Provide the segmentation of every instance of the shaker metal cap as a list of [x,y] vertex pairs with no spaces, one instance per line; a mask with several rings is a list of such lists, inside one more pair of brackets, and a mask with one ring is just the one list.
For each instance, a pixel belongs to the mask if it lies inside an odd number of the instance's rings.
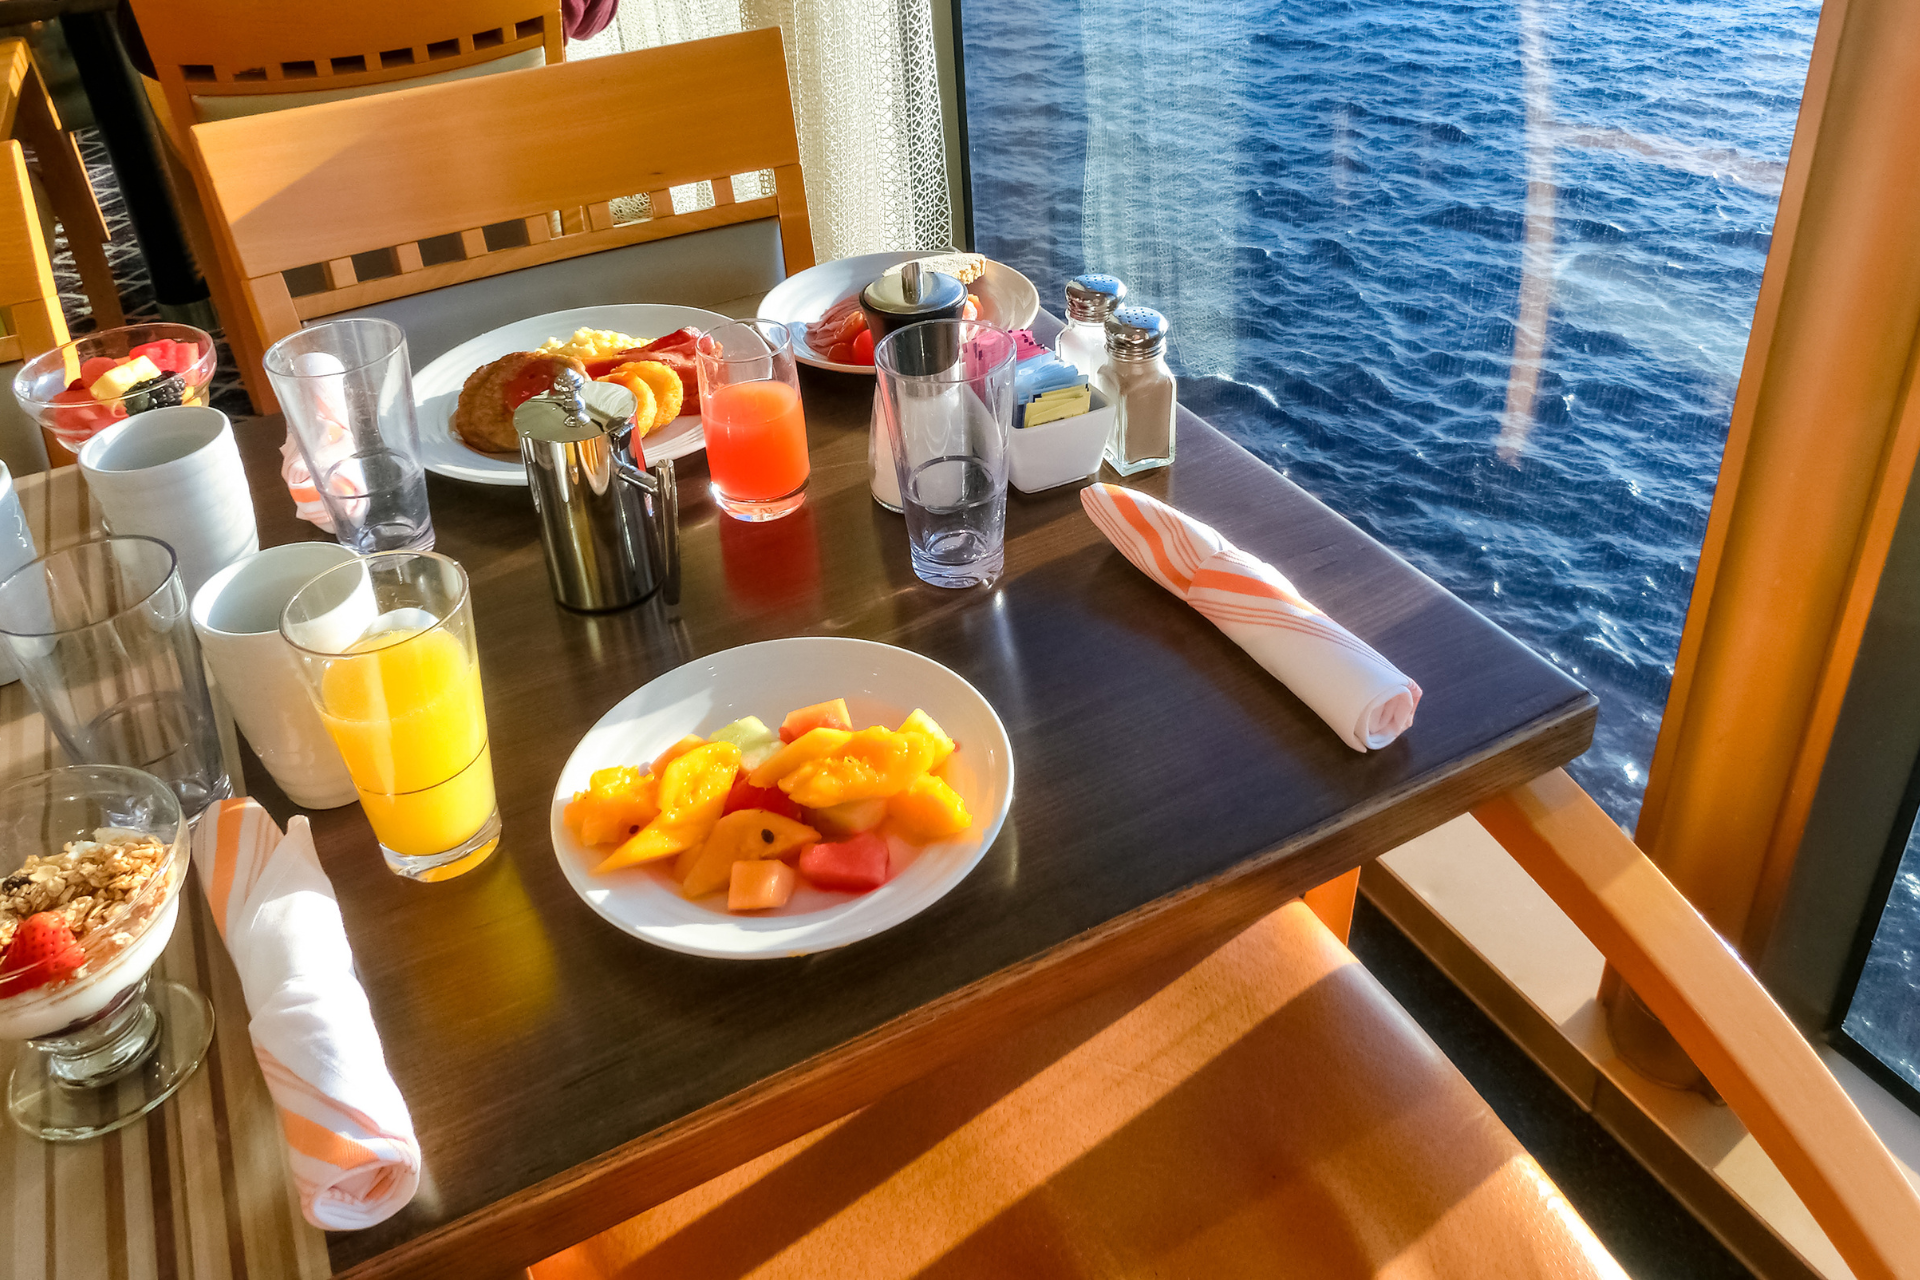
[[895,316],[921,319],[943,317],[942,313],[956,314],[965,303],[966,287],[955,277],[939,272],[921,269],[917,262],[910,262],[901,272],[884,275],[870,283],[861,294],[863,308]]
[[1124,359],[1147,359],[1161,353],[1165,346],[1169,325],[1160,313],[1142,306],[1128,306],[1120,308],[1106,318],[1104,326],[1109,354]]
[[1078,276],[1068,281],[1065,290],[1068,319],[1097,323],[1102,321],[1122,303],[1127,295],[1127,289],[1123,282],[1111,275],[1094,273]]

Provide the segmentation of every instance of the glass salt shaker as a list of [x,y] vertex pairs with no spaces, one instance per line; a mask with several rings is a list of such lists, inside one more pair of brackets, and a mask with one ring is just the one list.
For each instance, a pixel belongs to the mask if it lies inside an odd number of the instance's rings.
[[1095,374],[1096,384],[1115,410],[1114,424],[1104,455],[1107,463],[1123,476],[1170,465],[1173,461],[1176,402],[1174,376],[1165,359],[1168,321],[1152,309],[1137,307],[1119,307],[1104,323],[1107,359]]
[[1060,359],[1091,378],[1106,360],[1107,340],[1103,326],[1107,318],[1126,299],[1127,287],[1114,276],[1103,274],[1084,274],[1069,281],[1066,286],[1066,326],[1057,337],[1055,352]]

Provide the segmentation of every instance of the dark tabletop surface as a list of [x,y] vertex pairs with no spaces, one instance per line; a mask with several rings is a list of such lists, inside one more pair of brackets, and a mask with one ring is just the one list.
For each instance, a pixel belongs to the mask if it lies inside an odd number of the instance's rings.
[[[412,1110],[426,1175],[414,1203],[383,1225],[329,1238],[335,1269],[344,1270],[501,1201],[1089,930],[1119,928],[1155,900],[1255,869],[1297,892],[1584,750],[1597,704],[1576,683],[1207,425],[1183,413],[1176,467],[1137,481],[1288,574],[1304,594],[1418,680],[1426,692],[1413,728],[1385,751],[1358,754],[1215,628],[1130,567],[1083,515],[1075,485],[1038,496],[1010,495],[1005,576],[994,588],[936,590],[911,575],[902,521],[869,500],[865,464],[872,381],[802,369],[814,473],[806,506],[789,519],[753,526],[721,517],[708,499],[702,458],[681,463],[685,593],[677,618],[653,603],[601,617],[566,613],[551,600],[527,490],[429,480],[439,548],[470,570],[504,838],[483,868],[443,885],[415,884],[387,873],[357,805],[311,815],[394,1075]],[[560,767],[585,730],[633,689],[685,661],[735,645],[789,635],[846,635],[893,643],[938,659],[974,684],[998,710],[1012,739],[1017,785],[1006,827],[973,874],[926,912],[879,936],[823,955],[746,963],[694,958],[656,949],[605,924],[566,885],[547,837],[547,814]],[[240,427],[266,545],[323,535],[296,520],[276,470],[283,427],[276,417]],[[252,760],[248,783],[282,822],[294,811]],[[1332,837],[1348,826],[1369,834],[1334,853]]]

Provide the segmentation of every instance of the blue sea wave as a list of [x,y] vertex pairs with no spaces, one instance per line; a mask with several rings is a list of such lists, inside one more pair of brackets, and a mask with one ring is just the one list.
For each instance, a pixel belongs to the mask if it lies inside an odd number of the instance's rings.
[[[1056,308],[1065,279],[1086,269],[1110,270],[1170,319],[1183,401],[1591,687],[1603,702],[1596,742],[1573,772],[1624,827],[1635,819],[1674,659],[1766,252],[1818,8],[1805,0],[1602,3],[1597,0],[1291,0],[1287,3],[965,0],[963,20],[977,247],[1027,273]],[[1545,289],[1546,320],[1530,410],[1507,422],[1524,287]],[[1530,258],[1529,212],[1553,216],[1550,250]]]

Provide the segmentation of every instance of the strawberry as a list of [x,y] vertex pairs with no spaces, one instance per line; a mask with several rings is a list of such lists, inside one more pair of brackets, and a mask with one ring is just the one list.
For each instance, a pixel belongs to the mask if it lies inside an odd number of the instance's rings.
[[16,995],[65,978],[81,967],[87,958],[70,928],[59,915],[43,912],[32,916],[22,923],[0,961],[0,998]]

